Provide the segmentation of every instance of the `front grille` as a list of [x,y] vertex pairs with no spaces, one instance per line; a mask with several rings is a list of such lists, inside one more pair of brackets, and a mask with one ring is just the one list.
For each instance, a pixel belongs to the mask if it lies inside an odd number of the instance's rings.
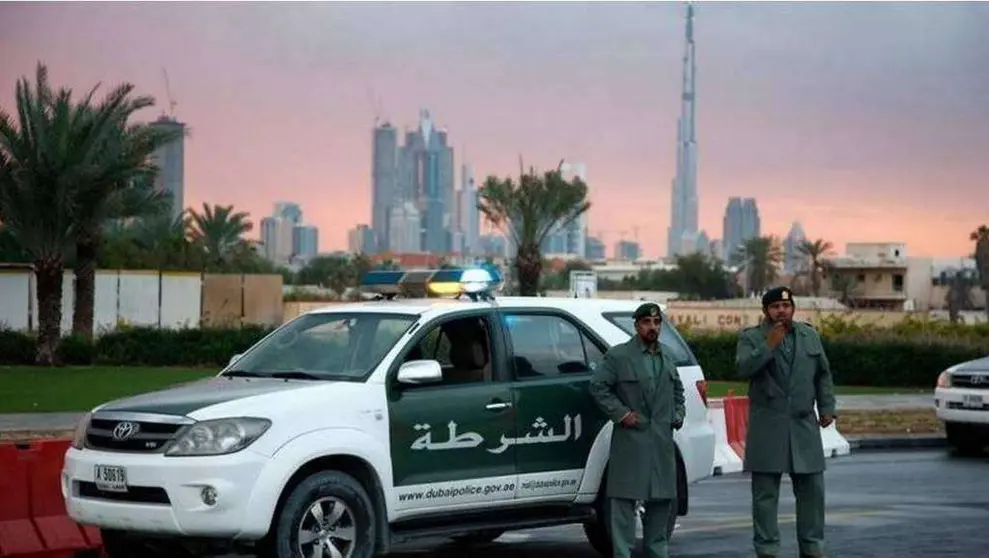
[[989,373],[968,373],[964,374],[953,374],[951,377],[951,381],[952,387],[961,387],[975,389],[982,389],[989,390]]
[[107,451],[141,453],[153,453],[161,451],[187,425],[195,421],[181,417],[160,415],[115,413],[117,414],[95,414],[91,420],[86,433],[86,444],[89,448]]

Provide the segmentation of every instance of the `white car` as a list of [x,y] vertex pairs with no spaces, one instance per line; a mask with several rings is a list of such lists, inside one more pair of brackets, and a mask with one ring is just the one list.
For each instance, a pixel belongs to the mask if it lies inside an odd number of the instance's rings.
[[[416,284],[440,295],[467,291],[475,300],[428,298],[372,301],[338,305],[307,313],[279,327],[213,378],[100,405],[81,424],[65,457],[61,481],[69,515],[78,522],[100,527],[109,558],[146,550],[156,543],[180,545],[196,552],[248,551],[285,558],[301,555],[361,558],[387,553],[395,544],[420,537],[446,536],[465,542],[490,542],[506,531],[562,524],[583,524],[590,543],[604,555],[611,555],[600,506],[612,426],[590,398],[586,384],[606,349],[629,339],[632,312],[640,301],[533,298],[491,298],[485,290],[501,280],[487,269],[428,272],[373,272],[364,279],[366,289],[393,294]],[[667,321],[660,340],[676,356],[686,395],[686,420],[677,433],[679,515],[688,512],[689,484],[712,474],[715,436],[707,418],[704,376],[689,348]]]
[[989,443],[989,356],[951,366],[938,376],[935,392],[935,406],[938,419],[944,423],[948,442],[962,454],[979,454]]

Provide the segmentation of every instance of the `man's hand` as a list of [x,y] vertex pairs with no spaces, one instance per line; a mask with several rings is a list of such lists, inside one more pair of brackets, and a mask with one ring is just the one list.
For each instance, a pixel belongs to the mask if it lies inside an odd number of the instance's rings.
[[633,410],[628,413],[623,417],[621,421],[621,425],[626,428],[631,428],[635,426],[638,421],[638,417],[637,412]]
[[834,415],[821,415],[819,419],[819,424],[822,428],[826,428],[830,426],[834,421],[837,417]]
[[786,327],[783,323],[777,322],[773,324],[767,337],[767,343],[770,348],[774,349],[781,344],[787,332]]

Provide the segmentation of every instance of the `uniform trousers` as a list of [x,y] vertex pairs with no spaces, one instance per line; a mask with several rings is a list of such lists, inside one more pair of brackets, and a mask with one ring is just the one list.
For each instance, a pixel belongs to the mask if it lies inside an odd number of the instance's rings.
[[[645,511],[642,516],[643,530],[643,544],[646,558],[668,558],[668,526],[670,514],[674,512],[674,500],[670,499],[646,500],[642,502]],[[613,549],[613,558],[631,558],[636,539],[636,524],[639,501],[631,499],[609,498],[607,504],[608,508],[609,524]]]
[[[796,528],[800,554],[805,555],[822,555],[824,547],[825,503],[824,473],[802,474],[791,474],[792,487],[796,503]],[[752,472],[751,477],[753,529],[753,542],[756,553],[760,556],[775,556],[779,553],[780,543],[780,536],[778,524],[778,507],[781,473],[762,473]]]

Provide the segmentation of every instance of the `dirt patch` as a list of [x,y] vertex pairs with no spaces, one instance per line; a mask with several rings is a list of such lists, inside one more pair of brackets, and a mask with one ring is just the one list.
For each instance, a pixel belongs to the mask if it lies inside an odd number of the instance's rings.
[[74,430],[45,430],[41,431],[35,430],[21,430],[19,431],[0,431],[0,442],[26,442],[47,439],[71,439],[74,433]]
[[917,410],[856,410],[840,411],[837,427],[839,432],[844,436],[873,435],[935,434],[944,434],[944,426],[936,417],[935,410],[919,409]]

